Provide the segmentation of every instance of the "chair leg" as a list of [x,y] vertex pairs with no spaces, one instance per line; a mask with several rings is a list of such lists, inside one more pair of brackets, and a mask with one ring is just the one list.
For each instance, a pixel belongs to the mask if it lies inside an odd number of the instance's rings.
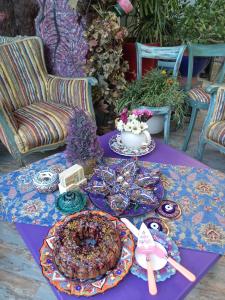
[[13,158],[16,160],[20,167],[24,167],[25,165],[25,163],[23,159],[22,160],[22,156],[20,152],[16,151],[15,150],[12,154]]
[[202,161],[203,155],[205,149],[206,143],[203,138],[200,138],[199,145],[197,151],[197,153],[196,158],[200,161]]
[[167,144],[168,144],[169,140],[170,130],[170,125],[171,115],[171,111],[170,111],[165,115],[164,120],[164,143]]
[[191,137],[192,132],[194,127],[198,112],[199,109],[196,107],[192,107],[192,110],[190,122],[188,126],[187,134],[186,135],[182,148],[183,151],[186,151]]

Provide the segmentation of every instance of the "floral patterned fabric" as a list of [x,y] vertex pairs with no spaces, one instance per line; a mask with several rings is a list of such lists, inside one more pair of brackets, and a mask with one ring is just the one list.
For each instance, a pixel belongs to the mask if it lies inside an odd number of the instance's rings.
[[[163,175],[163,183],[166,191],[165,198],[171,200],[175,201],[180,204],[182,211],[181,218],[174,220],[164,220],[169,228],[169,235],[176,241],[177,245],[188,248],[208,251],[220,254],[225,254],[225,193],[224,189],[225,183],[225,174],[212,169],[201,169],[183,166],[177,166],[146,162],[139,162],[146,167],[150,167],[153,169],[160,169]],[[17,222],[47,226],[51,225],[65,216],[55,208],[55,202],[59,193],[58,191],[51,194],[40,194],[32,187],[32,177],[35,172],[48,168],[60,171],[69,166],[65,158],[64,153],[58,153],[54,155],[30,165],[27,167],[9,174],[0,178],[0,187],[1,199],[0,216],[2,220],[10,222]],[[132,221],[136,224],[140,224],[141,221],[152,216],[161,217],[154,212],[149,214],[134,218]],[[118,159],[105,159],[109,165],[121,161]],[[96,208],[89,202],[88,208],[92,209]]]

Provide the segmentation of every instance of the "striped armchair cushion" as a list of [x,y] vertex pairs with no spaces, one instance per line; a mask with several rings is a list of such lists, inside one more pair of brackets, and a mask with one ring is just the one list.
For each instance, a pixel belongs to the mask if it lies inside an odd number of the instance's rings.
[[225,119],[224,121],[220,121],[215,123],[213,123],[209,126],[207,136],[209,140],[211,140],[216,143],[224,146],[225,148]]
[[0,44],[0,91],[3,97],[7,102],[9,111],[15,111],[15,110],[33,103],[42,101],[47,98],[46,83],[47,71],[44,62],[42,44],[39,38],[35,37],[31,37],[27,38],[19,39],[15,42],[4,44]]
[[216,96],[215,105],[211,121],[212,123],[215,122],[223,120],[225,120],[225,87],[220,87],[218,91]]
[[15,120],[16,118],[18,125],[18,133],[15,139],[19,149],[23,153],[28,151],[31,149],[43,146],[49,144],[56,144],[60,142],[64,141],[67,135],[67,127],[70,119],[74,111],[71,108],[59,103],[37,103],[18,109],[14,114]]
[[68,106],[73,107],[77,106],[81,108],[85,111],[88,111],[92,113],[92,104],[88,100],[88,78],[80,78],[72,79],[59,77],[48,75],[47,88],[47,100],[57,103],[62,103]]
[[198,101],[204,103],[209,103],[210,101],[210,94],[206,93],[203,88],[197,87],[198,88],[194,88],[188,91],[188,94],[191,100],[192,100]]

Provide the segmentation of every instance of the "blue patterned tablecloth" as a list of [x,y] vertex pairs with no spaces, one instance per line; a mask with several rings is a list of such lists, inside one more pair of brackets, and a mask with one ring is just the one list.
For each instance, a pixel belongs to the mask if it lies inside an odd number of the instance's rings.
[[[220,254],[225,254],[225,174],[212,169],[201,169],[192,167],[168,165],[156,163],[144,162],[139,162],[146,167],[159,168],[163,175],[163,182],[166,193],[166,199],[173,200],[180,204],[182,210],[182,214],[180,218],[176,220],[166,220],[170,232],[170,236],[176,241],[177,245],[187,248],[209,251]],[[57,191],[51,194],[40,194],[33,188],[32,179],[34,173],[47,168],[62,169],[69,167],[63,153],[58,153],[52,156],[34,163],[25,168],[19,170],[8,174],[0,178],[0,216],[3,221],[33,224],[39,224],[45,226],[51,225],[65,216],[55,208],[55,202],[59,192]],[[154,212],[140,217],[136,217],[132,221],[136,224],[150,216],[158,216]],[[121,161],[119,159],[105,159],[110,164]],[[89,205],[90,209],[94,208],[90,203]]]

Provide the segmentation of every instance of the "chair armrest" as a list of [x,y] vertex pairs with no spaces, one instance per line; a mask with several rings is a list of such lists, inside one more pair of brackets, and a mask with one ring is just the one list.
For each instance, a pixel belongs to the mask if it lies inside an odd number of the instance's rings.
[[98,80],[96,78],[92,77],[86,77],[88,78],[88,82],[92,85],[90,86],[96,86],[98,84]]
[[205,90],[207,93],[212,94],[216,92],[217,92],[217,91],[220,87],[224,87],[224,84],[220,83],[222,84],[213,84],[206,87]]
[[59,103],[63,104],[70,107],[79,107],[89,112],[94,115],[94,111],[92,102],[91,91],[91,86],[97,85],[98,81],[94,77],[78,78],[69,78],[59,77],[51,75],[48,75],[47,82],[47,100],[52,102]]

